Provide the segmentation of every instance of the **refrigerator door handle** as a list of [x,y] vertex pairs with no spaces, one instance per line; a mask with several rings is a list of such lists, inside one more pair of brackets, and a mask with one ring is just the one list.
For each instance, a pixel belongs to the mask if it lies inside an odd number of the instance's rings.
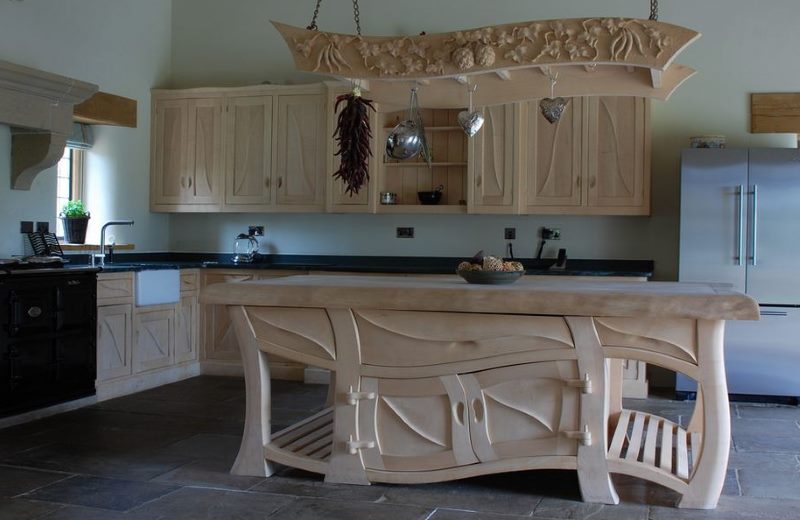
[[758,192],[757,185],[754,183],[751,193],[753,197],[751,220],[751,246],[752,250],[751,263],[752,266],[757,266],[757,240],[758,206]]
[[760,313],[761,316],[771,316],[784,317],[788,317],[788,312],[786,311],[777,311],[765,310],[761,310]]
[[743,223],[745,198],[745,190],[744,185],[739,185],[737,193],[738,199],[737,222],[737,243],[736,262],[739,266],[743,265],[744,259],[744,225]]

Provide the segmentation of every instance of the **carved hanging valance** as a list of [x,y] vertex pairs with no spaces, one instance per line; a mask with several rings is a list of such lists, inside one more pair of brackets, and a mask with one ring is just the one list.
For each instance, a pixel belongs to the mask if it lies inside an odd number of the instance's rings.
[[[671,64],[677,54],[701,35],[697,31],[653,20],[618,18],[583,18],[507,24],[441,34],[393,37],[379,37],[334,33],[305,29],[272,22],[285,39],[299,70],[351,79],[370,80],[370,93],[373,98],[380,98],[380,89],[396,90],[386,85],[390,82],[407,82],[428,83],[443,80],[477,83],[500,82],[500,90],[478,89],[477,104],[492,104],[546,96],[549,89],[548,77],[539,72],[552,67],[563,73],[559,79],[559,95],[636,95],[666,99],[679,84],[694,73],[692,69]],[[534,81],[531,68],[542,78]],[[513,83],[525,83],[525,89]]]

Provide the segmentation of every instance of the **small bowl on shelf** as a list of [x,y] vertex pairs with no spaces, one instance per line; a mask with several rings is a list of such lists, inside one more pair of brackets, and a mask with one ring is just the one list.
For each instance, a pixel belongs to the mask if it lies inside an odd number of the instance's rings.
[[431,191],[418,191],[418,199],[420,204],[427,205],[435,205],[439,203],[442,197],[443,185],[439,185],[435,190]]
[[457,274],[469,283],[472,284],[498,285],[509,284],[513,283],[522,277],[525,271],[494,271],[472,270],[458,270]]

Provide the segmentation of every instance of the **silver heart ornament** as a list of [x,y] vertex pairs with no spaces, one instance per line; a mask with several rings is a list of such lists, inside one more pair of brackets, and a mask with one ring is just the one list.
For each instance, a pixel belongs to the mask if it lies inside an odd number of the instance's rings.
[[480,112],[476,111],[471,112],[467,111],[461,111],[458,115],[458,122],[462,129],[469,137],[473,137],[480,129],[484,122],[484,118]]
[[543,98],[539,103],[542,115],[552,124],[558,121],[562,115],[567,105],[568,101],[561,97],[555,98]]

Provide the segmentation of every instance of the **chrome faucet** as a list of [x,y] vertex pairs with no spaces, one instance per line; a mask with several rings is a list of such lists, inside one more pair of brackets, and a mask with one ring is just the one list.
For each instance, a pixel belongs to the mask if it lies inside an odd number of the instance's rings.
[[114,221],[110,221],[104,224],[101,229],[101,233],[100,250],[99,254],[92,254],[92,266],[98,265],[102,266],[105,265],[105,236],[106,228],[113,225],[125,225],[132,226],[135,222],[132,220],[118,220]]

